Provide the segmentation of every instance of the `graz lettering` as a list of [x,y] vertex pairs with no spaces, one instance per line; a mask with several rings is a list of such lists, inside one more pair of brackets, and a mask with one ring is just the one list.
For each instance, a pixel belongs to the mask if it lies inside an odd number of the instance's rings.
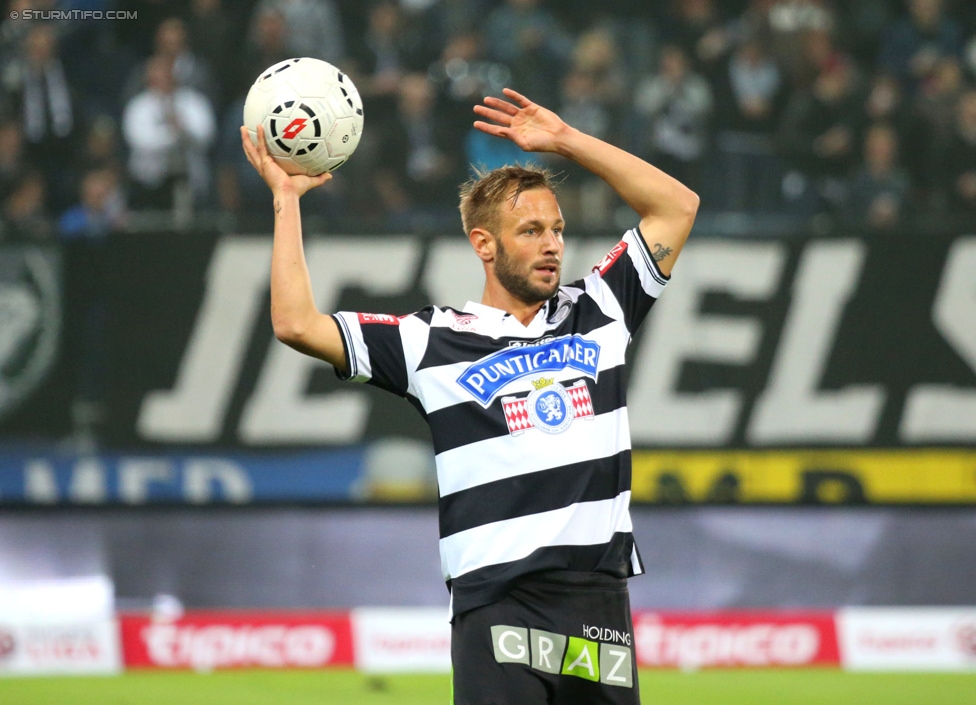
[[[567,636],[541,630],[503,625],[491,626],[491,634],[495,657],[498,663],[521,664],[546,673],[577,677],[611,686],[632,688],[634,668],[633,653],[631,647],[573,636]],[[610,636],[618,637],[620,633],[591,627],[601,633],[610,631]],[[625,642],[630,643],[629,633]]]

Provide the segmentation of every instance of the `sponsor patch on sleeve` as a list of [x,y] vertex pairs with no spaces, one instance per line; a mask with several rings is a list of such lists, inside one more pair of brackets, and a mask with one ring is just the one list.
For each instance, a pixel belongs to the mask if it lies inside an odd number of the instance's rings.
[[614,264],[627,249],[628,245],[623,239],[618,244],[613,247],[593,269],[600,272],[601,276],[605,274],[608,269]]
[[393,315],[388,314],[366,313],[358,313],[358,317],[360,324],[374,324],[395,325],[399,325],[399,318]]

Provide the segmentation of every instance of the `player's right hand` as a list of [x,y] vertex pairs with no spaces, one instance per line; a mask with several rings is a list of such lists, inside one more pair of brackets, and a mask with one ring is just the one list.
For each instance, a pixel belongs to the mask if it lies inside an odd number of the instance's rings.
[[262,125],[257,125],[257,146],[252,142],[246,126],[241,126],[242,145],[248,161],[260,175],[274,194],[278,194],[290,191],[300,197],[310,189],[321,185],[332,178],[332,174],[327,172],[314,177],[303,175],[288,175],[268,152],[265,140],[264,129]]

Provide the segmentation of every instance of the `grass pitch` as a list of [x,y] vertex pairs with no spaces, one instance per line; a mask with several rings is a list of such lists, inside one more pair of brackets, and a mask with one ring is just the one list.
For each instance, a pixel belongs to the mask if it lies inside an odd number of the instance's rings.
[[[243,671],[200,674],[189,672],[130,672],[118,677],[0,678],[0,704],[12,705],[449,705],[450,687],[448,676],[407,676],[371,677],[349,670],[320,671]],[[831,670],[715,671],[692,673],[665,671],[641,671],[642,702],[648,705],[911,705],[976,705],[976,674],[852,673]]]

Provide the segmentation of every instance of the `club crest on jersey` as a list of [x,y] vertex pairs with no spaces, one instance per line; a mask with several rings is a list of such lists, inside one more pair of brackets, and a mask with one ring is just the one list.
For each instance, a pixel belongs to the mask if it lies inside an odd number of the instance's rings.
[[462,332],[474,330],[475,324],[477,320],[477,316],[474,314],[461,314],[449,309],[448,311],[452,317],[450,324],[450,328],[455,331]]
[[484,406],[488,406],[501,389],[511,382],[530,375],[570,368],[577,370],[596,380],[600,349],[600,345],[577,334],[549,339],[541,343],[520,347],[511,347],[493,354],[472,364],[458,377],[457,382]]
[[593,418],[593,407],[585,380],[580,380],[568,389],[548,378],[540,378],[532,382],[535,389],[525,397],[502,397],[502,405],[510,435],[519,436],[527,429],[534,428],[550,434],[562,433],[578,418]]

